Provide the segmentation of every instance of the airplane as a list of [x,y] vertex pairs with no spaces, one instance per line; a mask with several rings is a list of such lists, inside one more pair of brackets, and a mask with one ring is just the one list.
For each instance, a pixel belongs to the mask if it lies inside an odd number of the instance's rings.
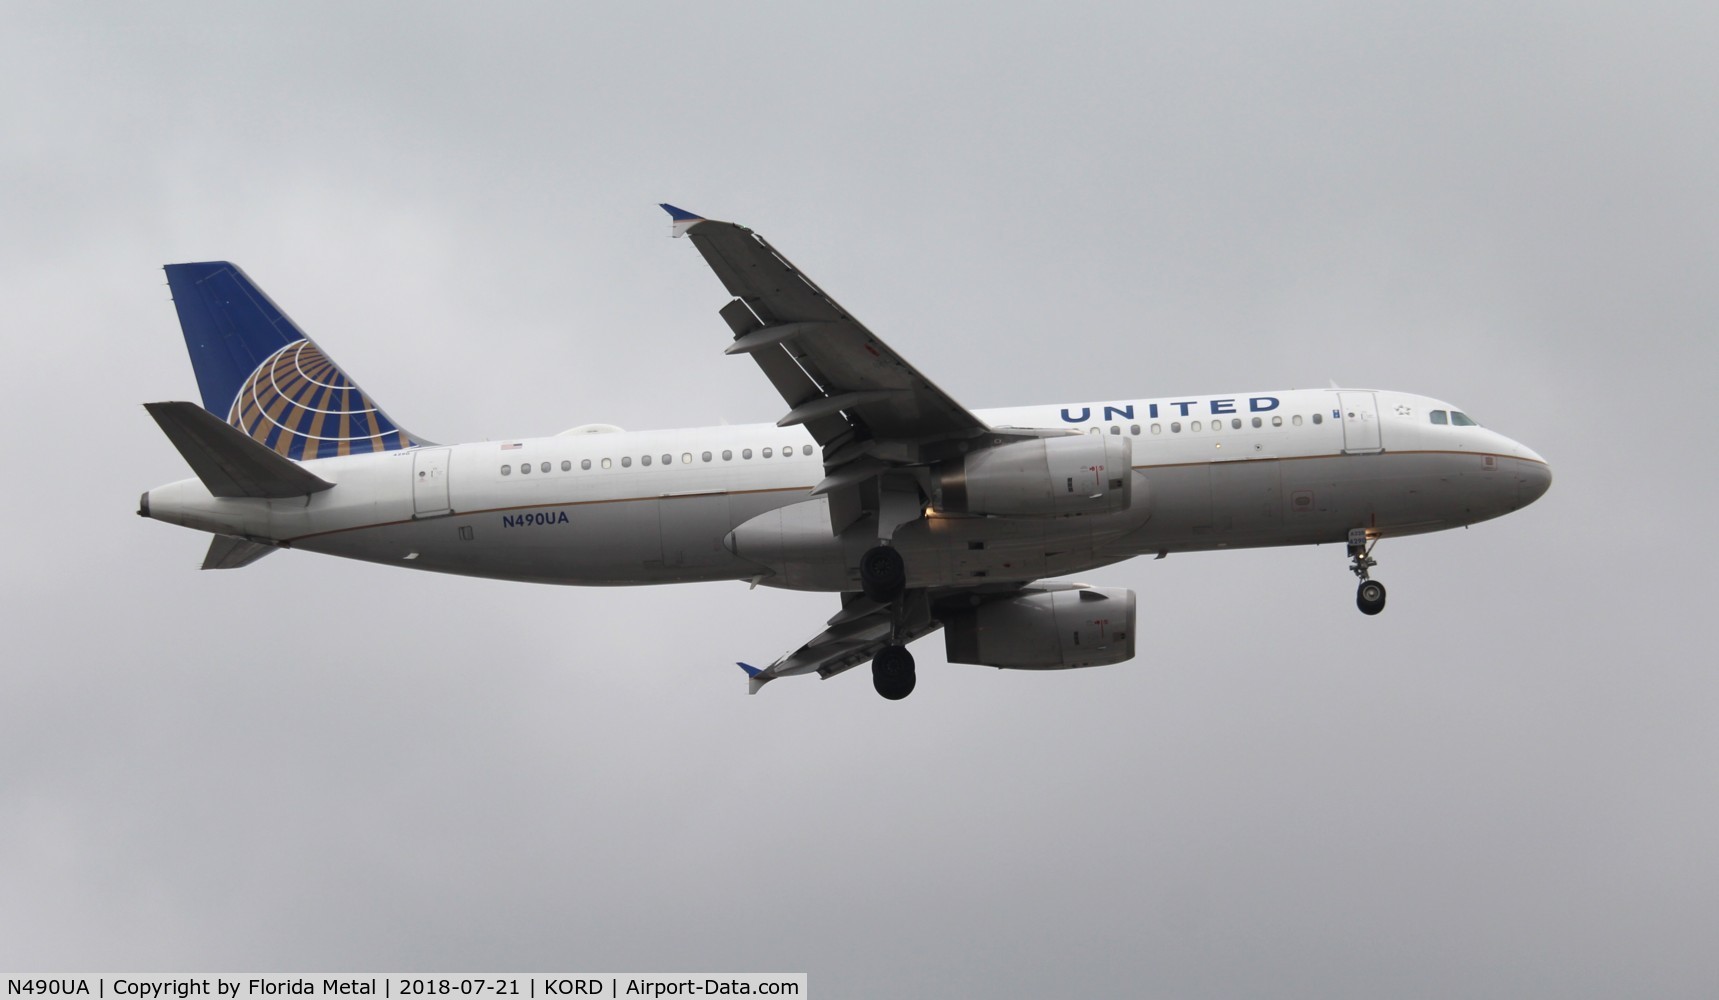
[[1016,669],[1060,669],[1119,663],[1134,656],[1139,632],[1133,591],[1059,580],[1139,556],[1269,546],[1343,543],[1364,615],[1382,612],[1387,591],[1371,574],[1378,540],[1472,525],[1525,507],[1547,492],[1553,476],[1543,457],[1439,399],[1390,390],[1347,388],[1230,392],[971,411],[949,397],[752,230],[667,206],[673,236],[689,238],[731,297],[718,311],[732,335],[724,353],[751,358],[788,407],[776,423],[631,432],[591,423],[548,437],[439,445],[400,426],[231,262],[172,263],[164,268],[203,401],[144,404],[196,475],[143,493],[138,515],[214,534],[202,568],[238,569],[285,548],[438,572],[537,583],[603,586],[722,581],[840,594],[840,606],[813,638],[762,668],[741,661],[752,694],[777,677],[814,673],[825,679],[869,661],[878,694],[899,701],[917,686],[910,643],[942,628],[948,662]]

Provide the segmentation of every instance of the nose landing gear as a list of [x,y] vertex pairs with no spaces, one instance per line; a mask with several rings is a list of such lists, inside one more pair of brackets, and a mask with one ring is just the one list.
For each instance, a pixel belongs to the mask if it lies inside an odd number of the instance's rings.
[[1359,586],[1357,592],[1357,606],[1366,615],[1376,615],[1382,611],[1386,602],[1386,589],[1380,582],[1369,580],[1363,580]]
[[1351,559],[1351,570],[1360,580],[1356,599],[1359,610],[1369,616],[1377,615],[1384,609],[1386,601],[1386,590],[1383,584],[1371,579],[1369,570],[1378,564],[1371,556],[1372,545],[1376,545],[1376,539],[1369,545],[1366,529],[1351,529],[1348,539],[1348,553]]

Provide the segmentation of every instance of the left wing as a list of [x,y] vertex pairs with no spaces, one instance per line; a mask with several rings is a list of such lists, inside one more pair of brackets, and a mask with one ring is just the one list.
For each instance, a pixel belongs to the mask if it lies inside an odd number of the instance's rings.
[[813,492],[829,495],[833,531],[840,532],[867,511],[879,512],[879,537],[889,538],[895,527],[922,509],[922,489],[915,476],[891,474],[1019,437],[1013,433],[998,434],[925,377],[824,292],[761,237],[743,226],[706,219],[666,204],[676,236],[687,235],[733,298],[720,312],[735,336],[726,353],[751,355],[790,407],[778,426],[804,425],[823,448],[826,478]]
[[[724,309],[736,338],[727,353],[749,353],[765,368],[791,408],[778,425],[806,424],[826,447],[848,432],[873,441],[925,445],[983,435],[989,428],[894,352],[758,235],[737,224],[708,220],[664,204],[676,221],[676,235],[687,235],[743,309]],[[777,381],[772,371],[786,371],[777,359],[788,359],[806,378]]]

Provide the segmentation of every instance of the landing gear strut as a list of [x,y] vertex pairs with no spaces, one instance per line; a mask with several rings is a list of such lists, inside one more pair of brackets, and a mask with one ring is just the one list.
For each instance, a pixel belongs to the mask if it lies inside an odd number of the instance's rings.
[[1360,580],[1357,592],[1357,606],[1362,613],[1370,616],[1379,614],[1385,608],[1386,592],[1384,585],[1370,578],[1370,569],[1378,564],[1371,554],[1372,547],[1376,541],[1369,545],[1365,529],[1350,530],[1348,541],[1348,552],[1351,559],[1351,570]]
[[906,573],[904,559],[896,549],[884,544],[879,544],[864,552],[859,564],[860,584],[865,596],[871,600],[888,606],[890,629],[888,643],[877,652],[872,661],[874,687],[880,696],[890,700],[902,700],[914,690],[916,679],[914,660],[904,644],[910,637],[906,631]]
[[904,645],[889,645],[880,650],[872,662],[874,686],[879,695],[890,700],[899,700],[908,696],[914,689],[916,682],[914,658]]

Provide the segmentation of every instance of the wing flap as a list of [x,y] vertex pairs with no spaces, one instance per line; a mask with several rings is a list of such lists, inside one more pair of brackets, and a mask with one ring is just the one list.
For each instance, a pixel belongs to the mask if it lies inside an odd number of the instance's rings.
[[[818,396],[830,397],[886,391],[892,394],[861,398],[840,409],[872,435],[922,443],[985,434],[986,426],[893,351],[757,234],[737,224],[700,219],[686,224],[685,231],[725,288],[740,300],[759,322],[743,330],[725,310],[739,342],[730,349],[752,354],[764,366],[766,357],[779,352],[806,375]],[[802,407],[817,397],[800,391],[789,393],[775,374],[770,377],[791,407]],[[771,328],[792,327],[772,343]],[[685,221],[677,214],[677,227]]]
[[[735,353],[750,354],[761,370],[785,401],[793,408],[824,397],[823,391],[792,359],[782,348],[780,342],[768,343],[748,341],[756,334],[793,327],[799,329],[803,324],[787,324],[766,328],[742,299],[733,299],[718,312],[735,334],[735,345],[756,343],[757,347],[749,347]],[[851,432],[850,425],[838,415],[828,415],[806,421],[807,430],[820,445],[827,448]]]

